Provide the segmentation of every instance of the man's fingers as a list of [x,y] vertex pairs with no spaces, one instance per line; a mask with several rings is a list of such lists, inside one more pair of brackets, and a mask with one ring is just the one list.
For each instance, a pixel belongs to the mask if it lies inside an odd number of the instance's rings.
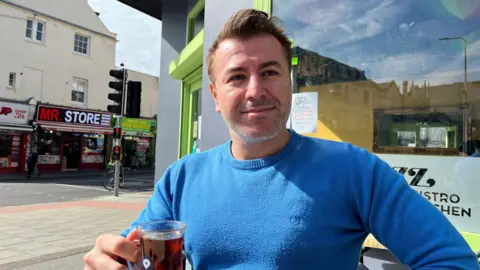
[[128,235],[126,238],[127,240],[132,241],[137,240],[141,237],[141,233],[136,229],[133,229]]
[[96,246],[102,253],[109,254],[123,258],[130,261],[136,261],[140,255],[140,251],[138,247],[133,243],[124,237],[112,235],[101,235],[97,240]]
[[84,261],[86,265],[85,269],[90,270],[128,270],[128,267],[119,263],[112,258],[106,254],[102,253],[89,253],[84,257]]

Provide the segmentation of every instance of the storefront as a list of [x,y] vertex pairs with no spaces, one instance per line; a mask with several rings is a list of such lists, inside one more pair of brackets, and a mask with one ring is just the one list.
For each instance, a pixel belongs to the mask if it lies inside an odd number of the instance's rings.
[[105,168],[105,138],[108,134],[112,134],[111,121],[112,117],[110,113],[73,108],[45,105],[38,105],[37,109],[35,125],[39,127],[37,136],[39,159],[39,171],[46,171],[90,170],[100,170]]
[[29,116],[29,105],[19,103],[0,101],[0,173],[7,173],[24,172],[26,160],[30,147],[30,140],[32,131],[32,127],[29,123],[28,114]]
[[[216,111],[209,89],[205,60],[209,49],[226,20],[239,8],[255,8],[272,14],[282,21],[293,44],[292,73],[292,111],[288,126],[304,135],[324,139],[348,142],[366,149],[379,156],[405,177],[410,186],[436,206],[457,228],[475,251],[480,251],[480,200],[476,194],[480,187],[480,105],[480,34],[480,2],[456,0],[446,1],[347,1],[238,0],[233,3],[229,1],[178,1],[164,5],[156,12],[151,10],[148,1],[121,0],[133,7],[162,20],[162,28],[176,31],[162,31],[162,46],[158,120],[160,124],[157,146],[163,153],[157,157],[155,178],[159,179],[167,167],[178,158],[199,149],[204,151],[223,143],[230,137],[222,118]],[[382,246],[370,237],[365,245],[376,247]]]
[[[127,118],[122,118],[123,145],[123,149],[126,158],[125,161],[127,166],[133,166],[131,157],[135,155],[137,161],[136,165],[140,167],[146,167],[154,160],[155,152],[155,143],[156,121],[149,119],[143,119]],[[114,119],[112,126],[116,125]]]

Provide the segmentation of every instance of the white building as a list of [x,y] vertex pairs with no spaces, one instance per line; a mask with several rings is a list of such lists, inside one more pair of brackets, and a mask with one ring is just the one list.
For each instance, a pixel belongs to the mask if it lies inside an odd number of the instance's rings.
[[106,98],[109,92],[108,83],[112,79],[108,75],[109,70],[115,68],[116,35],[108,30],[97,15],[90,7],[86,0],[70,0],[66,1],[50,0],[0,0],[0,43],[3,47],[0,51],[0,97],[17,100],[25,100],[33,97],[39,102],[72,107],[86,108],[97,110],[106,110],[106,106],[112,102]]

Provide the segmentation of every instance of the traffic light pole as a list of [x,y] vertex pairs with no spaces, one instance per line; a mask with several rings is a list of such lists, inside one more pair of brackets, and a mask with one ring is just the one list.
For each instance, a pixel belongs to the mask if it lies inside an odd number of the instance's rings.
[[[119,159],[117,159],[114,164],[114,196],[118,197],[119,189],[120,174],[121,164],[121,158]],[[121,120],[122,122],[121,115],[118,118],[117,116],[116,124],[116,128],[121,128]],[[121,139],[116,139],[115,138],[114,143],[116,146],[121,145]]]
[[[120,133],[120,139],[115,139],[115,146],[120,146],[121,151],[120,152],[120,158],[116,159],[114,166],[115,170],[114,177],[114,196],[118,197],[119,191],[120,178],[121,162],[123,156],[122,141],[122,136]],[[116,128],[120,128],[121,131],[122,129],[122,117],[124,113],[126,104],[125,100],[126,96],[126,84],[127,74],[126,69],[123,69],[123,78],[122,83],[123,81],[122,90],[122,101],[120,105],[121,111],[120,109],[120,114],[117,115],[116,126]],[[122,175],[123,178],[126,175]]]

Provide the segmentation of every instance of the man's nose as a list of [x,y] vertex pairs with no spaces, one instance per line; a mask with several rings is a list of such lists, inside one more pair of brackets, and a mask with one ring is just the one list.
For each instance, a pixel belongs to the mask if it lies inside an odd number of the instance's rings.
[[263,84],[261,79],[257,76],[250,76],[249,83],[248,81],[246,96],[248,100],[250,98],[254,99],[258,99],[266,96],[266,91]]

